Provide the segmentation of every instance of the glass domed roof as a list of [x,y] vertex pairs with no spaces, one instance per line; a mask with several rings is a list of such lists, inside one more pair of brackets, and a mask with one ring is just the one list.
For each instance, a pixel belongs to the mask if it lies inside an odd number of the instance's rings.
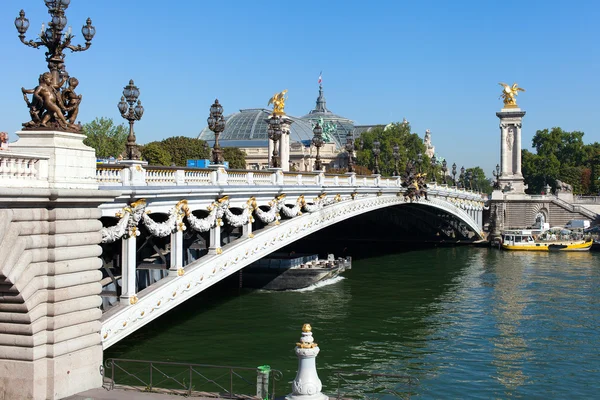
[[[271,110],[265,109],[244,109],[239,112],[225,117],[226,122],[225,129],[219,137],[219,142],[224,146],[253,147],[266,146],[268,141],[268,136],[267,131],[268,125],[266,120],[271,114]],[[307,120],[287,115],[293,122],[290,127],[290,142],[306,142],[312,140],[313,135],[311,122]],[[214,141],[214,133],[206,126],[200,133],[198,138],[209,142]],[[339,146],[339,140],[336,144]]]

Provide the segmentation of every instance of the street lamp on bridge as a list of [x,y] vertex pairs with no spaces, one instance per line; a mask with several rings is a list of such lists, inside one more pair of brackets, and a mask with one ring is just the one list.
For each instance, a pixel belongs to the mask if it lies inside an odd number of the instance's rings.
[[500,168],[499,164],[497,164],[495,169],[496,170],[492,172],[493,175],[496,179],[494,186],[494,189],[499,189],[500,187],[499,177],[501,176],[500,172]]
[[372,149],[374,157],[374,166],[373,173],[376,174],[380,174],[379,162],[380,148],[380,143],[377,139],[373,143],[373,149]]
[[400,174],[398,169],[399,151],[399,145],[397,144],[393,146],[393,150],[394,166],[394,176],[399,176]]
[[354,172],[354,140],[352,132],[349,131],[346,136],[346,139],[345,148],[347,152],[348,162],[348,172]]
[[142,118],[144,111],[143,107],[138,99],[140,93],[138,87],[134,85],[134,81],[130,80],[128,85],[124,87],[123,94],[119,103],[118,104],[118,108],[123,118],[129,121],[129,127],[130,127],[126,145],[126,159],[131,160],[139,160],[141,155],[139,148],[136,142],[136,137],[134,131],[134,123]]
[[316,171],[320,171],[321,169],[320,148],[324,143],[324,141],[322,135],[323,131],[321,127],[318,122],[317,122],[313,130],[313,135],[312,142],[314,146],[315,146],[317,150],[315,162],[314,167]]
[[442,168],[441,168],[443,175],[443,184],[446,185],[447,185],[447,172],[448,168],[447,167],[447,161],[444,159],[442,163]]
[[282,133],[281,126],[281,120],[279,116],[274,113],[268,120],[268,127],[267,131],[269,139],[273,141],[273,146],[271,166],[273,168],[280,168],[279,155],[277,143],[281,138]]
[[219,102],[217,98],[213,104],[210,108],[210,114],[207,120],[208,126],[210,130],[214,133],[215,139],[212,152],[212,164],[216,165],[220,165],[223,161],[222,152],[218,141],[220,133],[224,132],[225,126],[225,120],[223,116],[223,108]]
[[452,167],[452,171],[454,186],[458,186],[456,180],[457,167],[456,163],[453,163]]
[[460,186],[461,188],[465,188],[465,169],[463,165],[460,170],[459,180],[460,182]]
[[431,166],[433,182],[437,184],[437,180],[435,168],[437,163],[437,159],[435,155],[436,154],[434,154],[431,159]]

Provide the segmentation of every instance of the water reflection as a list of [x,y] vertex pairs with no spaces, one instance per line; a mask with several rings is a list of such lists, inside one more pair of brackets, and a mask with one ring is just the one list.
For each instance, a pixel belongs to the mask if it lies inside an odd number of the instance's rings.
[[489,338],[494,346],[492,352],[494,359],[491,364],[496,368],[496,379],[511,391],[525,383],[527,377],[523,371],[522,365],[528,356],[527,344],[520,331],[521,322],[524,317],[523,313],[529,300],[524,289],[527,283],[525,270],[530,266],[529,258],[533,254],[521,253],[509,253],[517,256],[526,257],[518,262],[496,264],[493,269],[495,279],[493,297],[493,314],[496,318],[496,327],[499,331],[499,335],[494,335]]

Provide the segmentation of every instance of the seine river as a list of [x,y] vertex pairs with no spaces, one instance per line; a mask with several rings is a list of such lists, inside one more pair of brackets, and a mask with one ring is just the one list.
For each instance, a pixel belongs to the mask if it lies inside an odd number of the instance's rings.
[[311,323],[315,339],[322,351],[316,361],[324,393],[335,393],[334,370],[379,372],[410,375],[420,382],[407,393],[420,398],[598,398],[600,391],[600,253],[569,253],[535,254],[466,247],[422,250],[354,260],[353,269],[335,282],[312,290],[289,292],[240,291],[222,286],[207,291],[108,350],[105,357],[179,361],[251,367],[266,364],[283,372],[283,382],[279,384],[278,396],[288,392],[297,367],[297,360],[293,352],[303,323]]

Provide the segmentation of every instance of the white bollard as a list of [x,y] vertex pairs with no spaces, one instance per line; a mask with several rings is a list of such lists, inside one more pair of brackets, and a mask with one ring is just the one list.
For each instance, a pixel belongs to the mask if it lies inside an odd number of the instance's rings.
[[299,361],[297,374],[292,384],[292,393],[285,397],[288,400],[327,400],[330,398],[321,392],[322,384],[317,374],[316,365],[316,358],[320,350],[318,346],[314,341],[312,334],[312,329],[310,324],[304,324],[302,328],[302,335],[299,343],[296,344],[295,351]]

